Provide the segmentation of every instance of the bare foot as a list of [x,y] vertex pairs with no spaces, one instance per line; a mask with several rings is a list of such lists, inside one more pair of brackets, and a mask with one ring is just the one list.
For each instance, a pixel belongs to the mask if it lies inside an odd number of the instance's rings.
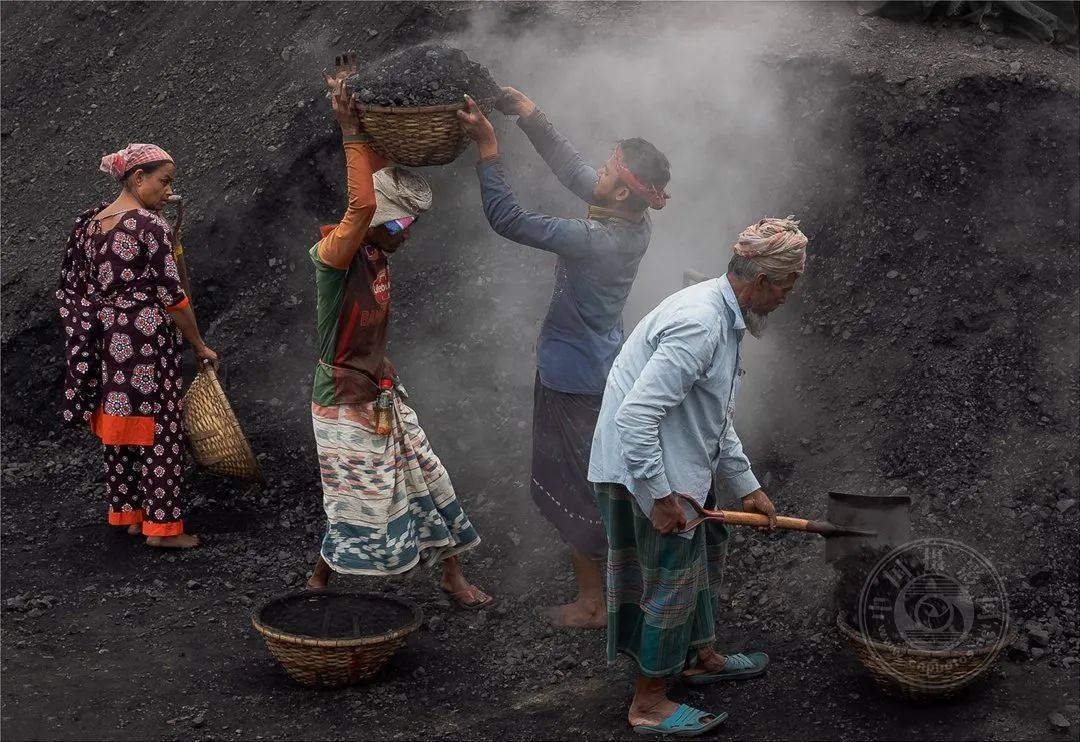
[[191,534],[178,534],[180,535],[163,537],[159,536],[148,536],[146,542],[148,546],[159,548],[176,548],[181,549],[194,548],[200,545],[200,541],[197,535]]
[[544,609],[542,613],[551,624],[557,626],[590,629],[599,629],[606,628],[607,624],[606,607],[602,604],[593,604],[576,601],[570,604],[553,606]]
[[131,524],[127,527],[127,533],[130,535],[142,535],[142,527],[141,523],[135,523]]
[[312,574],[306,584],[306,590],[320,590],[326,588],[334,572],[327,563],[320,555],[319,559]]
[[654,702],[648,702],[642,703],[636,700],[631,706],[628,713],[628,720],[631,727],[642,725],[658,725],[670,716],[678,709],[680,704],[664,697]]

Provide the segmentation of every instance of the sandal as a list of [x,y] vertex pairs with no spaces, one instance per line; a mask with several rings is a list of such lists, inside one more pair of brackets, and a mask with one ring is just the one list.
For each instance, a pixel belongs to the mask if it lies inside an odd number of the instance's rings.
[[[681,704],[673,713],[659,724],[653,725],[636,725],[631,728],[635,733],[643,735],[667,735],[691,737],[698,736],[713,729],[725,721],[729,715],[725,712],[715,714],[697,709],[686,704]],[[706,717],[713,717],[706,721]]]
[[758,677],[764,674],[769,663],[769,656],[763,652],[752,652],[728,655],[722,670],[681,676],[682,681],[689,685],[705,685],[716,682],[725,681],[743,680]]
[[453,592],[443,588],[443,591],[457,602],[459,606],[468,610],[479,610],[493,603],[495,599],[475,586],[470,587],[460,591]]

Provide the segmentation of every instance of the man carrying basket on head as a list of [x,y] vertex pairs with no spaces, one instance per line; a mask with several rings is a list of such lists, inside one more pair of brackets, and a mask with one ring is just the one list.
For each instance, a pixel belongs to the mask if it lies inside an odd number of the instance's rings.
[[569,547],[580,594],[573,603],[548,608],[546,615],[553,624],[583,628],[603,628],[606,624],[602,565],[606,550],[604,529],[587,477],[590,444],[601,405],[606,377],[623,341],[622,311],[651,238],[650,209],[662,209],[668,198],[665,188],[670,178],[669,160],[652,143],[637,137],[619,142],[606,163],[597,170],[588,165],[531,100],[513,88],[506,88],[498,106],[505,115],[518,115],[518,124],[561,183],[589,205],[587,218],[566,219],[521,209],[506,175],[493,127],[473,101],[458,116],[467,135],[477,143],[480,159],[478,170],[485,213],[492,228],[508,240],[556,254],[555,283],[551,303],[537,342],[537,374],[534,387],[532,498]]
[[[431,188],[421,175],[391,165],[370,147],[345,85],[345,78],[356,70],[355,56],[338,58],[334,76],[326,75],[335,115],[343,135],[347,169],[348,207],[338,226],[324,227],[322,239],[309,251],[316,270],[317,309],[320,356],[315,370],[312,411],[328,525],[319,560],[307,586],[315,590],[326,586],[333,572],[373,575],[403,574],[422,564],[442,563],[441,587],[461,605],[472,609],[486,607],[493,599],[464,578],[457,555],[479,544],[480,539],[458,501],[446,470],[432,450],[413,410],[405,404],[395,369],[385,355],[390,305],[390,278],[388,258],[410,236],[410,225],[432,202]],[[389,405],[377,409],[376,399]]]

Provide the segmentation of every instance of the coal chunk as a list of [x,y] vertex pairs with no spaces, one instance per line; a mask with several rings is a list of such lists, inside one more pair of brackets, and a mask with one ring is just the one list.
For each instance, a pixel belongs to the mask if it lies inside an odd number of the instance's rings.
[[359,102],[370,105],[408,107],[442,105],[459,102],[467,94],[479,101],[491,101],[501,96],[501,89],[486,68],[471,60],[462,50],[439,44],[427,44],[407,49],[362,66],[359,72],[349,77],[347,81],[349,89],[355,92]]

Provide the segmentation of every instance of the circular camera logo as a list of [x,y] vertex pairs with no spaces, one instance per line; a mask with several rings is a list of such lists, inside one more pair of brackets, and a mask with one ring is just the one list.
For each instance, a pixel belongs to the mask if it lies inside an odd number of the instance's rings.
[[[901,654],[881,650],[874,643],[870,646],[880,664],[900,680],[925,687],[941,688],[965,683],[984,669],[1000,652],[1007,640],[1008,626],[1008,603],[1002,579],[989,561],[975,550],[961,543],[943,539],[924,539],[908,543],[890,552],[873,567],[862,587],[858,605],[858,628],[864,636],[879,644],[905,647],[919,652]],[[981,655],[981,661],[973,664],[971,658]]]

